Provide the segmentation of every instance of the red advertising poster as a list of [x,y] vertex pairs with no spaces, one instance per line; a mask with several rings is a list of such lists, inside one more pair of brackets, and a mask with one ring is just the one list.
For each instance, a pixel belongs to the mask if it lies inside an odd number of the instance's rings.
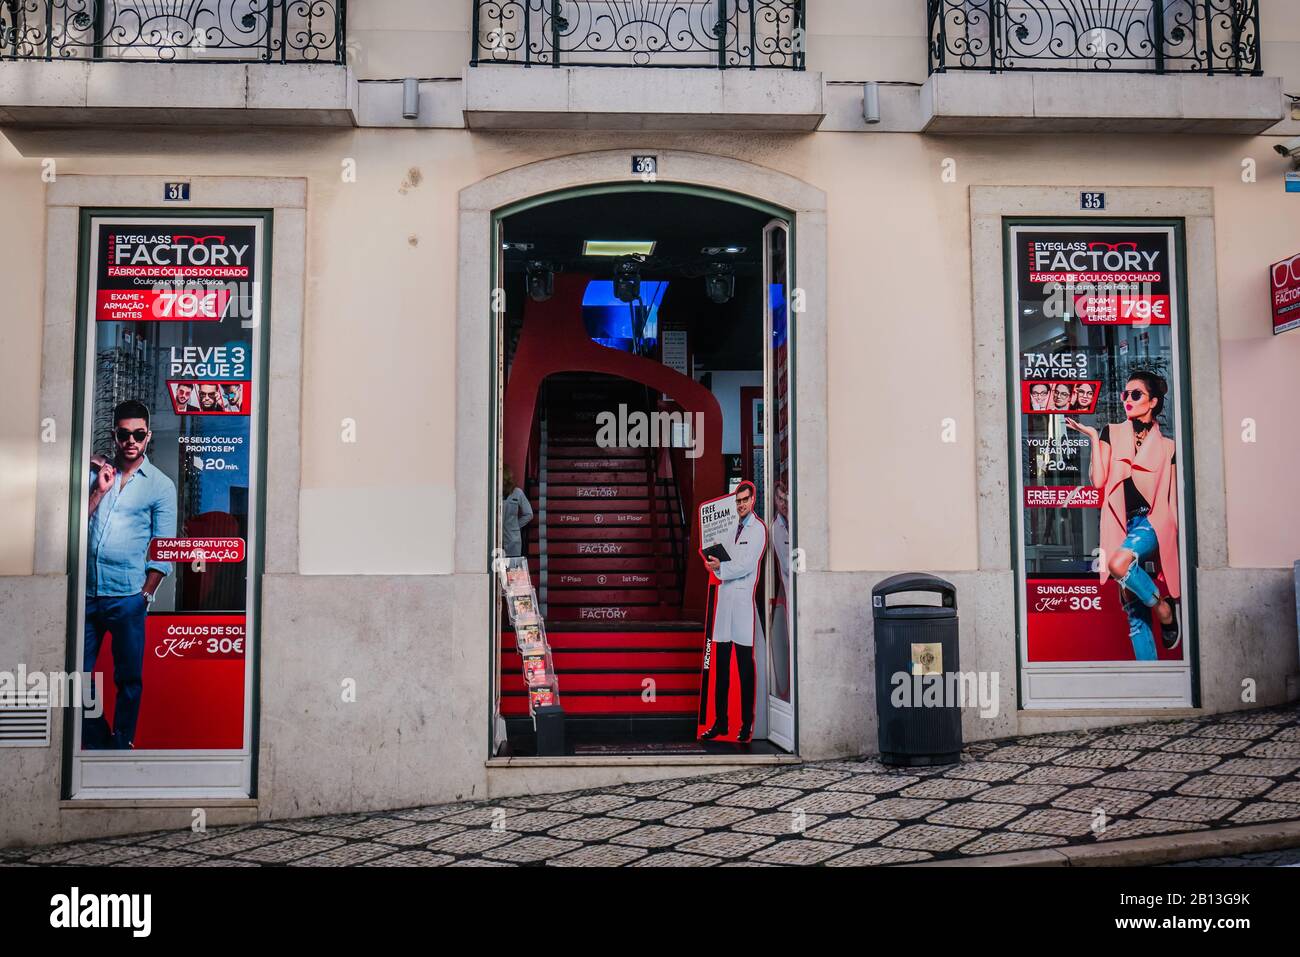
[[1096,411],[1097,394],[1102,382],[1098,380],[1087,380],[1083,381],[1061,380],[1026,379],[1021,382],[1021,409],[1027,414],[1049,415],[1067,413],[1092,414]]
[[[1094,575],[1084,578],[1028,578],[1025,599],[1030,659],[1038,662],[1099,661],[1123,661],[1132,656],[1127,615],[1121,604],[1119,586],[1113,581],[1103,584]],[[1157,647],[1159,660],[1179,660],[1183,657],[1178,649],[1166,649],[1162,645]],[[1158,627],[1154,613],[1144,613],[1149,627]]]
[[732,494],[702,503],[699,509],[701,556],[710,574],[705,626],[706,630],[697,731],[699,740],[741,743],[751,740],[755,710],[756,676],[755,649],[763,647],[763,628],[756,598],[763,560],[768,544],[768,528],[754,511],[757,495],[754,484],[744,480]]
[[[157,614],[147,616],[141,684],[151,693],[141,696],[138,725],[133,744],[135,750],[164,749],[238,749],[243,745],[244,677],[247,643],[244,615],[173,615]],[[95,668],[108,676],[114,673],[112,642],[104,642]],[[115,714],[118,694],[115,683],[105,682],[104,714]]]
[[[249,704],[254,627],[252,562],[257,550],[256,504],[259,469],[256,386],[261,379],[262,311],[261,270],[265,222],[261,217],[188,217],[88,216],[91,256],[87,270],[84,457],[78,477],[85,491],[76,544],[82,556],[76,587],[78,624],[74,640],[81,667],[103,676],[103,712],[80,714],[71,782],[75,797],[111,793],[99,768],[118,759],[129,762],[107,777],[135,790],[241,788],[231,783],[230,763],[206,765],[201,755],[230,751],[249,780]],[[195,759],[176,763],[174,757],[193,751]]]
[[[1017,509],[1022,696],[1026,707],[1086,707],[1095,702],[1170,705],[1168,669],[1147,682],[1127,671],[1123,683],[1113,678],[1117,665],[1162,667],[1188,663],[1189,608],[1180,450],[1187,432],[1178,403],[1181,355],[1177,327],[1175,229],[1171,226],[1025,225],[1008,228],[1016,262],[1011,331],[1017,374],[1012,426],[1019,452],[1013,506]],[[1190,705],[1190,668],[1183,668],[1180,676]]]
[[1273,322],[1273,332],[1276,334],[1300,327],[1300,253],[1288,259],[1274,264],[1270,268],[1270,298]]

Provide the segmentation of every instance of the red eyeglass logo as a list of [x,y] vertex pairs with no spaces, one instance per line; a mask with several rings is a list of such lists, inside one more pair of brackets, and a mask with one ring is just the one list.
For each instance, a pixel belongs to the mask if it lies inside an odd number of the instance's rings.
[[1275,289],[1283,289],[1293,285],[1300,284],[1300,253],[1288,260],[1283,261],[1272,265],[1272,273],[1273,285]]

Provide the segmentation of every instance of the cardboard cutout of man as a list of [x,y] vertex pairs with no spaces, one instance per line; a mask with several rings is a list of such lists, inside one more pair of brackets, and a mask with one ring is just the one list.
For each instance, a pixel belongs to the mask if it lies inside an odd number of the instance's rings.
[[755,701],[755,671],[754,650],[757,638],[762,636],[762,627],[755,601],[762,560],[768,541],[768,529],[754,512],[756,490],[753,483],[744,480],[735,490],[736,512],[739,519],[733,542],[725,544],[729,561],[706,555],[704,560],[711,573],[712,609],[710,640],[713,660],[705,676],[714,675],[714,723],[698,737],[702,740],[730,738],[730,687],[732,657],[736,659],[740,690],[740,726],[734,741],[742,744],[752,736]]

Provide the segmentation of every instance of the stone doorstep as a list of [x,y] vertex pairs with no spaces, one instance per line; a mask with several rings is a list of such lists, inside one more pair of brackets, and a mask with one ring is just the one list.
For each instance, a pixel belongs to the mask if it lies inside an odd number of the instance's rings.
[[931,861],[902,865],[909,867],[1069,867],[1150,866],[1216,857],[1231,856],[1300,847],[1300,821],[1291,821],[1137,838],[1085,845],[1067,845],[1059,847]]

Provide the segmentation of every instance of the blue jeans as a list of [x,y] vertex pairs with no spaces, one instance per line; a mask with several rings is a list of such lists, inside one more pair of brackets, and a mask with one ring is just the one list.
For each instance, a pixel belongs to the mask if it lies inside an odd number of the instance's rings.
[[1131,562],[1125,575],[1117,582],[1133,595],[1133,600],[1124,602],[1124,608],[1129,620],[1129,634],[1137,661],[1157,661],[1155,642],[1150,623],[1150,610],[1158,604],[1159,594],[1156,585],[1141,563],[1155,554],[1159,545],[1156,534],[1145,513],[1130,517],[1127,526],[1127,534],[1121,546],[1138,556]]
[[87,749],[129,749],[134,739],[142,692],[142,672],[145,642],[145,623],[147,603],[142,593],[130,596],[86,597],[83,669],[88,672],[93,670],[105,633],[111,633],[116,695],[113,725],[111,731],[103,715],[83,720],[82,748]]

